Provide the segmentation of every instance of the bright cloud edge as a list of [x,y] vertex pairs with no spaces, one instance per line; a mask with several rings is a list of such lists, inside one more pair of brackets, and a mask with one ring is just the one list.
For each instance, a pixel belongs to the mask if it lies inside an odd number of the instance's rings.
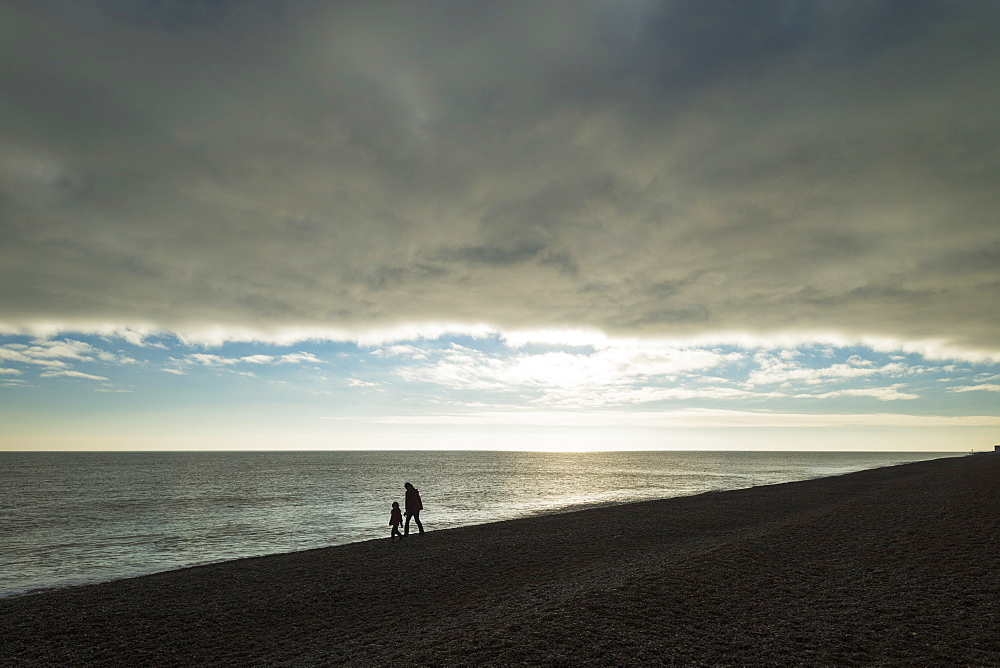
[[744,349],[789,349],[818,345],[839,348],[864,347],[877,352],[915,354],[934,360],[956,360],[974,363],[1000,363],[1000,350],[966,348],[952,343],[945,338],[910,340],[881,336],[853,336],[832,332],[810,331],[784,331],[765,334],[737,331],[722,331],[687,337],[639,336],[612,336],[596,328],[540,328],[502,329],[486,323],[429,322],[378,328],[290,327],[262,329],[226,326],[199,326],[168,328],[148,324],[80,323],[45,322],[22,325],[0,322],[0,336],[28,336],[44,339],[75,334],[117,338],[138,346],[148,345],[150,339],[167,336],[175,337],[186,345],[210,348],[232,343],[255,343],[286,346],[304,342],[328,342],[351,343],[366,347],[374,347],[407,341],[434,340],[449,336],[465,336],[482,339],[494,336],[515,348],[531,345],[558,345],[574,347],[616,348],[640,346],[658,346],[676,348],[700,348],[728,346]]

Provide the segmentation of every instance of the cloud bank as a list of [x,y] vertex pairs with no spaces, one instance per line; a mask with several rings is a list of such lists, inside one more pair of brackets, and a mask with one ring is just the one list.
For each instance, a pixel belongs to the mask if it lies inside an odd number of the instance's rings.
[[[463,328],[596,330],[613,336],[696,337],[731,332],[762,336],[798,332],[922,342],[995,353],[1000,269],[998,120],[999,4],[911,0],[876,2],[573,1],[536,3],[168,2],[14,0],[0,4],[0,86],[0,325],[8,331],[127,328],[181,332],[344,333],[457,323]],[[32,362],[57,367],[63,356],[35,352]]]

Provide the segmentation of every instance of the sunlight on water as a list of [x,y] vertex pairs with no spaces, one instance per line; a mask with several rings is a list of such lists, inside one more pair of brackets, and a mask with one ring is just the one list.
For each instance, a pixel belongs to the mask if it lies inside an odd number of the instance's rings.
[[391,501],[403,501],[403,482],[410,481],[420,489],[426,509],[420,515],[427,529],[434,530],[579,508],[677,496],[809,478],[943,456],[933,453],[597,452],[583,453],[523,452],[409,452],[307,452],[31,453],[0,452],[0,596],[32,589],[112,579],[233,558],[313,548],[388,536],[387,522]]

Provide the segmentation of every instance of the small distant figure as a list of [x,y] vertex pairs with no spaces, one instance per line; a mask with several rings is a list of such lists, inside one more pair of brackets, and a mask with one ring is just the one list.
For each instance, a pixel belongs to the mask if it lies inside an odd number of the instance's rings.
[[392,528],[390,538],[392,542],[396,536],[403,537],[399,530],[399,525],[403,523],[402,514],[398,502],[393,502],[389,520],[389,524]]
[[405,497],[405,511],[404,538],[409,532],[409,527],[410,519],[413,518],[419,530],[420,534],[425,533],[419,518],[419,514],[423,507],[419,492],[411,483],[407,482],[404,485],[406,490]]

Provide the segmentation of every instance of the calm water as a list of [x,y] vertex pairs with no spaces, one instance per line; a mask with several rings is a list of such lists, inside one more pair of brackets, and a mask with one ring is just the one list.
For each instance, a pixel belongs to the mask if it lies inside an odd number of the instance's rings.
[[818,477],[943,456],[954,453],[853,453],[679,452],[550,453],[478,452],[315,452],[41,453],[0,452],[0,597],[30,590],[121,578],[202,563],[387,537],[390,502],[403,500],[403,482],[410,481],[420,489],[426,509],[420,514],[426,529],[433,530],[598,505],[677,496]]

